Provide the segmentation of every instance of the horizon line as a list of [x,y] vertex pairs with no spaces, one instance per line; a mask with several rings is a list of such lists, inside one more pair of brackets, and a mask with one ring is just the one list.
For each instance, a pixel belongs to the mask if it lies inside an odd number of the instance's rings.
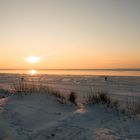
[[[115,70],[113,71],[117,70],[120,71],[118,70],[123,71],[128,71],[126,70],[130,71],[128,70],[135,71],[140,71],[140,68],[93,68],[87,69],[89,68],[74,69],[74,68],[67,69],[59,68],[61,69],[56,69],[52,68],[54,69],[51,68],[49,69],[34,69],[37,70],[106,70],[104,71],[113,70],[111,71]],[[24,69],[20,68],[14,69],[16,68],[2,68],[4,69],[0,69],[1,70],[29,70],[33,68],[28,68],[30,69],[26,68]]]

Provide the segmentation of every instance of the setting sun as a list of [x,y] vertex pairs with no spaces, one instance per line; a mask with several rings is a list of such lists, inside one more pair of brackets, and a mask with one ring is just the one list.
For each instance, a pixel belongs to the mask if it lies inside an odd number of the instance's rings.
[[39,62],[40,58],[41,57],[33,56],[28,56],[26,59],[27,62],[30,63],[34,64],[35,63]]

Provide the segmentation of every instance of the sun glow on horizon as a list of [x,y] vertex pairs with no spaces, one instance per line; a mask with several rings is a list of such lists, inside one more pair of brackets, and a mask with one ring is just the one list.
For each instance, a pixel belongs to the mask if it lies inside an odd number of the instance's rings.
[[28,56],[26,59],[27,62],[30,63],[34,64],[39,62],[40,61],[40,57],[34,56]]

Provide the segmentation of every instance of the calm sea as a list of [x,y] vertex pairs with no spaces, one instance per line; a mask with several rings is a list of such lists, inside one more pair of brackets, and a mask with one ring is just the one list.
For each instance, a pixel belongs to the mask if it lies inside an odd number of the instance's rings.
[[0,70],[0,73],[7,73],[11,74],[9,73],[20,74],[29,74],[33,75],[40,74],[49,74],[64,75],[102,75],[117,76],[140,76],[140,69],[94,69],[86,70],[82,69],[78,70],[69,70],[71,69],[63,70],[56,70],[52,69],[54,70]]

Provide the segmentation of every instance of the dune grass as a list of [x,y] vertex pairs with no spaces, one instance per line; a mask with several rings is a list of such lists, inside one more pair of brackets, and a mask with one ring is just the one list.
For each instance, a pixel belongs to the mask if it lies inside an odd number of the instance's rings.
[[0,87],[0,98],[4,98],[9,96],[12,95],[12,92],[9,90],[2,87]]
[[42,89],[38,86],[33,84],[29,84],[25,82],[17,82],[19,83],[13,84],[13,88],[14,94],[19,95],[17,96],[22,96],[28,94],[36,93],[40,93]]
[[77,106],[80,104],[88,105],[95,104],[102,104],[106,105],[106,107],[114,108],[121,112],[125,114],[134,115],[140,114],[140,102],[138,99],[137,101],[133,99],[125,104],[125,107],[122,108],[120,102],[115,100],[111,98],[107,92],[100,91],[96,92],[93,91],[89,94],[85,94],[84,98],[84,104],[81,100],[81,103],[79,103],[80,101],[76,99],[79,99],[79,95],[76,92],[72,91],[71,90],[70,94],[65,95],[61,93],[58,89],[55,89],[51,87],[47,86],[43,86],[43,85],[39,83],[30,82],[23,81],[22,79],[16,83],[13,84],[12,89],[11,91],[0,88],[0,92],[1,94],[0,98],[4,98],[6,96],[13,95],[13,94],[19,97],[21,97],[32,94],[48,94],[53,96],[56,97],[57,101],[61,103],[62,104],[66,104],[64,103],[70,102]]
[[111,99],[109,96],[110,95],[106,95],[108,94],[104,92],[99,92],[95,93],[92,93],[85,95],[84,99],[85,97],[85,104],[100,104],[98,103],[104,104],[111,105],[113,101]]
[[76,105],[77,103],[76,104],[77,94],[75,92],[71,92],[70,94],[65,95],[60,92],[59,89],[54,88],[46,85],[45,86],[41,84],[43,83],[39,82],[35,82],[33,81],[29,82],[25,80],[22,79],[22,77],[19,81],[13,84],[12,88],[14,95],[19,96],[17,97],[22,97],[26,95],[34,94],[38,93],[36,94],[48,94],[53,96],[56,97],[57,101],[61,103],[61,104],[65,104],[66,102],[70,102]]
[[132,99],[126,102],[125,112],[129,115],[134,115],[132,116],[140,115],[140,99],[135,99],[135,97],[132,98]]
[[65,102],[66,104],[66,100],[65,96],[62,95],[61,92],[60,93],[58,89],[55,89],[49,86],[45,86],[47,85],[43,86],[40,82],[29,82],[21,80],[19,81],[18,82],[13,84],[12,88],[13,90],[13,94],[19,97],[23,97],[27,95],[36,94],[43,94],[50,95],[56,97],[57,101],[59,101],[59,102],[64,104]]
[[72,91],[69,96],[69,99],[68,100],[74,104],[77,105],[77,101],[76,101],[78,97],[77,93]]
[[88,105],[99,104],[103,104],[107,106],[105,107],[113,108],[117,110],[119,112],[124,114],[128,116],[135,116],[140,115],[140,99],[138,100],[137,98],[137,100],[134,98],[132,98],[132,99],[128,101],[123,103],[123,104],[120,102],[111,98],[106,92],[96,92],[98,93],[87,94],[84,96],[85,100],[85,102],[84,103]]

